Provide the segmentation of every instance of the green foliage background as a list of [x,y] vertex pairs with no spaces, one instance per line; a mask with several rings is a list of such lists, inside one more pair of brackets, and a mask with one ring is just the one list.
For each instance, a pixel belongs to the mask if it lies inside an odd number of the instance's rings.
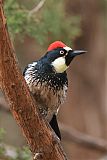
[[61,40],[67,43],[67,44],[71,44],[72,40],[76,37],[81,33],[80,26],[80,17],[78,16],[70,16],[66,13],[65,8],[65,4],[64,0],[58,0],[60,1],[54,0],[47,0],[42,8],[36,13],[29,16],[30,12],[40,1],[39,0],[33,1],[35,0],[32,0],[32,2],[29,0],[25,1],[11,0],[5,0],[5,12],[6,14],[9,31],[11,34],[13,39],[15,39],[16,35],[21,41],[27,35],[35,38],[39,45],[47,45],[51,42],[55,40]]

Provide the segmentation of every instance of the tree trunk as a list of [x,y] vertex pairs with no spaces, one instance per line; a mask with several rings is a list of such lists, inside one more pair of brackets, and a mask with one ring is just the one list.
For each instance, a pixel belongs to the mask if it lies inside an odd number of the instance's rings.
[[[11,42],[9,36],[6,25],[6,19],[4,15],[3,8],[3,2],[4,1],[0,0],[0,86],[6,97],[10,105],[10,109],[15,119],[21,128],[24,135],[30,147],[31,151],[33,155],[38,155],[40,152],[39,156],[41,156],[37,159],[50,160],[62,160],[67,159],[64,153],[59,142],[55,139],[53,135],[54,135],[46,122],[41,118],[37,112],[34,100],[31,96],[27,86],[23,77],[18,67],[18,63],[16,60],[13,47]],[[37,157],[35,156],[35,160]]]

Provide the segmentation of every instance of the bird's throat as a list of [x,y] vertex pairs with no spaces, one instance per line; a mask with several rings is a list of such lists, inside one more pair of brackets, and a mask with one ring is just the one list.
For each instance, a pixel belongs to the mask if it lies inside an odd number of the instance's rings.
[[52,65],[57,73],[63,73],[68,67],[65,62],[65,57],[60,57],[56,59],[52,62]]

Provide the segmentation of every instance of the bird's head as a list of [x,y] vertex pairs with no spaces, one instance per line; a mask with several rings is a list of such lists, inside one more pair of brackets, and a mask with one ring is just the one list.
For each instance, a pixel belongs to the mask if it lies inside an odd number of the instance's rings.
[[49,45],[46,56],[47,56],[48,59],[51,64],[57,73],[63,73],[69,66],[71,62],[74,57],[81,54],[86,53],[86,51],[82,50],[73,50],[62,42],[60,41],[57,41],[53,42],[53,43]]

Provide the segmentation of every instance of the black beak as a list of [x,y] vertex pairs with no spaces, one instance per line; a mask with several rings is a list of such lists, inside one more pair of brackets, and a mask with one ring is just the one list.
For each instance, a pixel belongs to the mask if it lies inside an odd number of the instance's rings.
[[75,51],[71,51],[70,55],[71,53],[71,57],[73,57],[73,58],[78,55],[86,53],[88,51],[80,50],[73,50]]
[[80,50],[72,50],[70,51],[69,51],[67,56],[66,57],[66,63],[68,67],[74,57],[78,55],[86,53],[88,51]]

